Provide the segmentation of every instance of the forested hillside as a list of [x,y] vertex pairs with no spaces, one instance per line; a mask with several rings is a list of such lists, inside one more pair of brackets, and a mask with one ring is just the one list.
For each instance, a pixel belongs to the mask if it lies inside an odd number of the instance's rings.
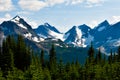
[[[111,54],[107,59],[105,55],[103,57],[101,52],[100,48],[97,53],[96,53],[92,44],[91,45],[89,48],[88,53],[87,51],[88,56],[86,59],[85,63],[83,66],[76,58],[76,61],[71,63],[64,63],[61,57],[59,61],[58,62],[56,56],[57,50],[55,50],[54,44],[52,45],[50,50],[49,51],[49,59],[47,60],[44,58],[45,54],[43,50],[41,50],[41,52],[34,51],[30,48],[28,44],[26,45],[22,36],[18,35],[19,36],[15,39],[13,36],[9,36],[3,41],[2,46],[0,49],[0,80],[120,80],[120,46],[118,49],[117,53],[113,53],[111,49]],[[115,55],[112,55],[113,54]]]

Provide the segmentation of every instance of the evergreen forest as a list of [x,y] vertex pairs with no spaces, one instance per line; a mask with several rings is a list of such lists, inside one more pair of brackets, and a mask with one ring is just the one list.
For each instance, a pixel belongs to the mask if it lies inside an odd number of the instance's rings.
[[55,49],[54,43],[52,46],[51,44],[51,48],[49,51],[49,58],[47,61],[45,58],[45,51],[43,50],[40,51],[42,52],[38,52],[31,49],[25,42],[23,37],[19,35],[17,36],[19,37],[15,38],[12,36],[8,36],[2,43],[2,47],[0,47],[0,80],[120,80],[120,47],[118,47],[117,53],[113,53],[112,48],[110,51],[110,55],[107,57],[105,57],[107,56],[102,54],[100,48],[96,53],[93,45],[91,44],[87,53],[86,53],[88,56],[85,63],[83,64],[81,64],[76,58],[76,61],[71,63],[70,62],[66,63],[63,62],[62,58],[58,61],[56,57],[57,52]]

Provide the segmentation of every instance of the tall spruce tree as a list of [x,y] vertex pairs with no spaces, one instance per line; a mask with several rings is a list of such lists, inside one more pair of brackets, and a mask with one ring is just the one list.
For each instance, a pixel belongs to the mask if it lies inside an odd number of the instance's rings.
[[88,51],[88,59],[89,61],[87,62],[92,63],[94,62],[94,50],[92,42],[91,41],[91,45]]
[[49,59],[50,67],[51,69],[55,69],[56,65],[56,54],[54,45],[52,45],[52,46],[49,53]]
[[10,69],[11,65],[11,51],[9,46],[9,42],[6,41],[8,40],[4,40],[3,43],[3,44],[2,48],[3,46],[2,51],[3,51],[2,56],[2,62],[1,69],[4,71],[6,71]]
[[110,54],[108,58],[109,63],[110,65],[113,61],[112,50],[111,48]]
[[118,48],[117,54],[118,52],[117,61],[120,62],[120,45]]
[[102,57],[101,52],[99,47],[98,54],[96,56],[96,61],[97,63],[101,63]]
[[44,67],[45,66],[44,61],[44,52],[45,51],[41,50],[40,59],[42,67]]
[[17,44],[17,46],[15,56],[15,65],[18,69],[25,70],[28,66],[29,68],[30,62],[30,54],[28,49],[26,45],[25,44],[23,37],[20,35],[18,35]]

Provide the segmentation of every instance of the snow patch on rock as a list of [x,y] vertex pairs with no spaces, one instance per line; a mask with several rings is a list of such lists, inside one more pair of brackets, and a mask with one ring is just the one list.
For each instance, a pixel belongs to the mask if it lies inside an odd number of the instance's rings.
[[98,31],[101,31],[105,29],[105,26],[98,28]]

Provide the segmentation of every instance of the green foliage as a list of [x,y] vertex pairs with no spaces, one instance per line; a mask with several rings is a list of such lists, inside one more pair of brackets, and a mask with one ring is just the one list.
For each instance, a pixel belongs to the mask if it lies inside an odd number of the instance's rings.
[[16,69],[18,68],[13,68],[13,70],[12,71],[8,71],[7,80],[23,80],[24,78],[24,74],[23,76],[24,73],[20,70]]
[[95,62],[98,64],[101,64],[102,62],[102,55],[100,49],[99,47],[98,54],[96,54]]
[[49,67],[52,72],[55,73],[56,71],[57,62],[55,61],[57,61],[56,58],[56,54],[54,45],[53,44],[49,52]]
[[5,78],[3,77],[3,73],[0,68],[0,80],[5,80]]
[[117,53],[113,53],[115,54],[113,55],[112,49],[110,55],[108,58],[108,61],[104,54],[103,58],[100,50],[100,48],[95,56],[95,52],[92,43],[88,51],[88,57],[86,60],[86,61],[85,65],[81,65],[78,60],[77,58],[75,62],[69,63],[69,62],[65,64],[64,63],[62,60],[62,58],[60,58],[59,62],[57,62],[56,57],[57,50],[56,52],[55,49],[54,45],[53,44],[49,52],[49,59],[47,62],[44,58],[44,52],[42,49],[40,55],[36,54],[28,47],[25,44],[23,37],[19,35],[17,40],[15,40],[12,36],[8,36],[3,42],[3,43],[0,53],[0,80],[120,80],[120,46],[118,49]]
[[30,64],[30,50],[28,50],[28,47],[26,47],[24,40],[22,36],[18,35],[17,45],[16,49],[15,58],[15,66],[19,69],[23,70],[27,69],[27,68]]
[[45,51],[41,50],[40,59],[42,67],[46,66],[45,65],[44,58],[44,52]]
[[94,64],[94,53],[95,53],[92,43],[91,44],[91,45],[88,51],[88,62],[92,64]]

